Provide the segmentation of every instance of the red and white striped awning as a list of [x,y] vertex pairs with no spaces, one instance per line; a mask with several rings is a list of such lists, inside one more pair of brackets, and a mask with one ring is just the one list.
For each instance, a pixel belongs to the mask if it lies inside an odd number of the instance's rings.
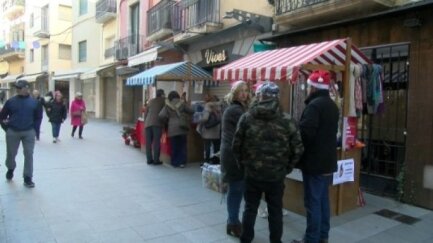
[[[227,80],[231,82],[239,80],[250,81],[258,81],[271,80],[269,81],[284,80],[295,82],[298,78],[299,70],[307,74],[308,70],[302,70],[302,65],[307,64],[342,65],[345,63],[346,48],[346,38],[324,42],[279,49],[255,53],[237,60],[220,68],[214,70],[213,76],[215,80]],[[352,44],[351,53],[351,62],[357,64],[367,64],[372,62],[358,49]]]

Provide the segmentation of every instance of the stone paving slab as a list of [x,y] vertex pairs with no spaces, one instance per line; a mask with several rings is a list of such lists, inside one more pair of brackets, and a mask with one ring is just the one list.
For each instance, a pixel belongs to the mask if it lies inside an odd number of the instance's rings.
[[[198,164],[190,164],[184,169],[176,169],[169,166],[150,166],[146,164],[144,155],[140,150],[124,145],[121,136],[122,125],[113,122],[94,119],[85,127],[83,140],[70,137],[71,128],[68,121],[61,127],[61,143],[53,144],[50,135],[50,127],[45,119],[42,129],[41,141],[37,142],[35,151],[34,176],[36,187],[32,189],[25,188],[22,183],[22,150],[17,157],[17,168],[12,182],[6,182],[4,162],[5,148],[4,134],[0,131],[0,202],[0,243],[27,243],[40,242],[44,243],[83,242],[99,243],[138,242],[172,243],[207,242],[224,243],[239,242],[225,233],[226,207],[221,194],[202,187],[201,172]],[[366,206],[332,218],[331,242],[433,242],[433,232],[431,228],[433,221],[433,211],[402,204],[391,199],[365,194]],[[305,227],[305,217],[289,212],[284,218],[283,242],[289,242],[293,239],[302,237]],[[382,209],[388,209],[421,219],[418,223],[409,226],[373,213]],[[267,219],[257,217],[255,243],[268,243]]]

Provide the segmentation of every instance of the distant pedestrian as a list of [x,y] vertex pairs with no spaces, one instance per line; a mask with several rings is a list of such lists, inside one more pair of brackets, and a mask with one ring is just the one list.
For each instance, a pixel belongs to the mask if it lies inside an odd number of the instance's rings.
[[239,167],[233,154],[232,147],[233,139],[237,124],[242,114],[247,111],[250,100],[250,93],[246,82],[242,81],[238,81],[233,83],[232,87],[229,93],[225,96],[225,100],[228,104],[222,115],[221,128],[222,129],[221,136],[220,157],[221,169],[223,180],[227,185],[227,210],[228,216],[226,228],[226,234],[236,237],[240,237],[242,227],[239,218],[240,207],[244,191],[244,178],[242,170]]
[[299,161],[303,151],[303,147],[300,133],[295,123],[289,116],[281,110],[279,100],[279,87],[274,83],[270,82],[266,82],[260,86],[256,92],[257,100],[252,106],[249,111],[242,115],[238,123],[233,142],[233,152],[240,166],[244,169],[245,183],[245,208],[242,220],[242,232],[240,238],[241,243],[251,243],[254,237],[254,227],[258,209],[263,193],[267,204],[269,214],[268,218],[270,235],[270,242],[275,243],[281,243],[281,239],[283,231],[282,211],[283,206],[284,181],[287,174],[291,172],[294,167]]
[[339,114],[338,108],[334,101],[330,98],[329,90],[330,84],[330,75],[328,71],[319,70],[313,72],[309,77],[307,82],[308,86],[307,90],[308,96],[305,102],[306,107],[302,114],[300,121],[300,129],[305,150],[298,167],[302,170],[304,190],[304,205],[306,210],[307,224],[304,238],[300,240],[294,240],[293,243],[323,243],[328,242],[330,227],[330,216],[329,193],[328,188],[332,179],[332,175],[337,169],[337,137]]
[[7,100],[0,113],[0,122],[2,123],[2,127],[6,130],[6,161],[5,163],[7,168],[6,179],[9,181],[13,179],[16,163],[15,159],[20,144],[22,142],[24,158],[24,169],[23,173],[24,181],[24,185],[31,188],[35,186],[33,179],[33,154],[36,134],[35,129],[36,124],[42,119],[41,114],[42,107],[39,104],[29,93],[29,83],[25,80],[19,80],[14,84],[17,90],[17,95]]
[[36,140],[40,141],[40,129],[42,121],[43,115],[43,108],[45,105],[45,100],[44,98],[40,96],[40,92],[37,90],[33,90],[32,94],[34,99],[36,99],[41,107],[40,112],[41,112],[40,117],[41,115],[41,119],[40,120],[36,122],[35,127],[36,136]]
[[211,150],[213,147],[213,154],[217,154],[220,150],[221,132],[221,104],[217,97],[206,95],[205,98],[205,103],[203,115],[198,128],[201,133],[202,139],[203,137],[204,147],[205,163],[214,163],[211,159]]
[[71,121],[72,129],[71,136],[74,137],[77,127],[79,128],[79,138],[82,139],[83,128],[85,124],[83,122],[83,116],[85,116],[86,108],[86,106],[81,92],[77,92],[75,96],[75,98],[72,102],[70,107]]
[[163,121],[167,121],[168,125],[167,134],[170,140],[171,150],[171,166],[176,167],[184,168],[186,164],[187,160],[187,135],[190,128],[189,116],[193,114],[193,110],[189,106],[189,105],[182,100],[179,94],[175,91],[171,91],[168,96],[168,101],[166,101],[166,104],[159,114],[159,118]]
[[52,125],[52,129],[53,143],[56,143],[60,141],[59,136],[61,125],[66,119],[67,115],[67,108],[63,101],[63,97],[60,91],[56,91],[55,94],[54,99],[46,105],[47,107],[47,111],[49,119],[49,121]]
[[146,106],[144,117],[145,132],[146,144],[146,150],[147,164],[159,165],[163,163],[160,160],[160,141],[164,125],[159,118],[159,114],[162,109],[165,105],[165,95],[164,90],[158,89],[156,92],[156,97],[150,100]]

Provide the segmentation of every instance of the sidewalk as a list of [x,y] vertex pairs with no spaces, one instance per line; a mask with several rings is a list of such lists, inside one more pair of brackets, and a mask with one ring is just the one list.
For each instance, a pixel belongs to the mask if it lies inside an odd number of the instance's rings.
[[[71,128],[68,121],[61,127],[61,143],[52,144],[50,125],[44,118],[41,139],[36,146],[34,160],[34,180],[37,186],[32,189],[24,188],[21,176],[22,170],[22,150],[17,157],[17,168],[12,182],[7,182],[4,176],[6,170],[4,166],[5,150],[4,132],[0,132],[0,243],[30,243],[35,242],[52,243],[111,242],[115,243],[148,242],[168,243],[179,242],[185,243],[192,242],[202,243],[213,242],[239,242],[225,234],[226,210],[221,194],[202,187],[201,172],[198,164],[189,165],[184,169],[175,169],[168,166],[150,166],[146,164],[144,154],[131,146],[124,145],[121,136],[122,125],[113,122],[93,120],[85,127],[83,140],[70,137]],[[366,206],[333,218],[330,243],[362,242],[433,242],[433,212],[393,201],[393,200],[365,194]],[[305,217],[290,212],[284,219],[284,229],[283,242],[289,242],[293,239],[301,237],[305,226]],[[375,214],[380,209],[388,209],[418,219],[414,224],[407,224]],[[268,243],[267,219],[257,217],[255,243]]]

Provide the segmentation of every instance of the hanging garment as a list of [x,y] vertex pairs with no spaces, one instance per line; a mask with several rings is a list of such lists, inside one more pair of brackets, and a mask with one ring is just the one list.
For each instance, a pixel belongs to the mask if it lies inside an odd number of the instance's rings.
[[360,116],[362,111],[363,105],[363,92],[361,82],[361,76],[363,68],[364,67],[360,64],[356,65],[354,70],[355,80],[355,105],[358,117],[359,116]]

